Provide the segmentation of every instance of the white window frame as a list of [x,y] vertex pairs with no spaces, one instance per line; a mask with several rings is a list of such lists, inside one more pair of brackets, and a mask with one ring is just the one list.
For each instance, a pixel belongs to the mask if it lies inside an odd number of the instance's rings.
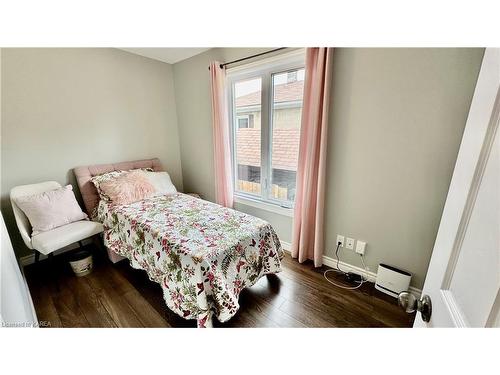
[[[272,83],[272,75],[282,73],[292,70],[301,69],[305,67],[305,49],[299,49],[294,51],[276,56],[254,63],[247,64],[233,68],[227,69],[227,91],[230,125],[231,148],[233,179],[233,191],[237,202],[245,203],[258,202],[273,210],[271,207],[278,209],[276,213],[284,214],[283,209],[291,211],[295,202],[290,203],[286,201],[275,199],[271,197],[271,172],[272,143],[271,145],[273,102]],[[261,194],[259,195],[242,192],[236,190],[237,182],[237,159],[235,151],[237,119],[233,98],[235,83],[242,80],[247,80],[254,78],[261,78],[261,182]]]

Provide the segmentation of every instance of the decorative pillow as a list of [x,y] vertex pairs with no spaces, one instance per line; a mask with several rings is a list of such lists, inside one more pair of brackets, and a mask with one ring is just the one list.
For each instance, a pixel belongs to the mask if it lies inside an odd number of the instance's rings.
[[129,204],[152,196],[155,191],[155,189],[145,176],[145,172],[141,170],[132,170],[134,171],[127,172],[117,177],[100,183],[100,188],[104,195],[105,195],[109,198],[111,203],[116,205]]
[[99,196],[101,200],[108,202],[112,201],[111,200],[107,195],[102,192],[100,185],[105,182],[108,181],[115,179],[124,174],[128,172],[126,171],[114,171],[103,174],[95,176],[91,178],[91,182],[93,183],[97,190]]
[[168,195],[177,193],[176,187],[172,184],[170,176],[167,172],[144,172],[145,176],[154,187],[155,191],[153,196]]
[[92,177],[91,180],[95,187],[101,200],[108,202],[112,202],[111,201],[110,197],[105,194],[100,187],[101,183],[115,179],[129,172],[134,171],[144,171],[151,172],[154,170],[151,168],[145,168],[141,169],[134,169],[129,171],[123,170],[113,171]]
[[33,232],[32,235],[36,235],[40,232],[47,231],[73,222],[82,220],[88,217],[82,210],[78,204],[74,195],[72,185],[67,186],[34,195],[18,197],[14,199],[15,204],[24,212],[31,224]]

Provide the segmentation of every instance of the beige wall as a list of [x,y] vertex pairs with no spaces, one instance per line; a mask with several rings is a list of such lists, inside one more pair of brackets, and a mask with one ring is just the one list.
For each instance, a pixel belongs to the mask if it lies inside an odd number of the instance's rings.
[[[423,283],[438,227],[484,49],[339,49],[335,50],[329,135],[328,174],[325,224],[326,240],[325,254],[333,257],[337,233],[367,241],[366,263],[374,273],[380,261],[410,270],[414,275],[411,285],[420,288]],[[184,183],[187,190],[201,192],[207,199],[214,200],[213,153],[209,86],[207,66],[211,59],[226,61],[256,52],[249,49],[214,49],[174,65],[174,72]],[[292,218],[237,204],[236,208],[270,221],[284,241],[290,241]],[[341,253],[342,260],[360,267],[359,258],[347,249]]]
[[[333,86],[332,92],[327,182],[328,190],[325,224],[328,229],[326,240],[330,255],[336,241],[335,234],[339,233],[366,240],[368,244],[366,260],[372,271],[377,272],[377,263],[385,262],[405,268],[414,274],[412,284],[420,288],[423,284],[440,220],[481,62],[484,49],[345,49],[335,55]],[[350,263],[359,265],[359,260],[351,251],[343,251],[343,259]]]
[[48,180],[56,180],[62,184],[74,182],[72,168],[79,165],[113,162],[154,157],[159,157],[165,168],[169,171],[176,186],[182,190],[182,178],[172,69],[170,65],[115,49],[7,49],[3,48],[1,62],[1,103],[2,107],[1,122],[1,206],[10,233],[19,254],[24,255],[26,250],[15,227],[8,197],[9,190],[14,186]]

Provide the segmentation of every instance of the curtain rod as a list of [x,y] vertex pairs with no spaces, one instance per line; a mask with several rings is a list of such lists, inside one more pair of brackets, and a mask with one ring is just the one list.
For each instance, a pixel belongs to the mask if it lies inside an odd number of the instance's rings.
[[[278,48],[264,52],[257,54],[256,54],[242,58],[225,63],[219,65],[221,69],[228,65],[236,63],[250,59],[261,56],[267,54],[286,49],[286,47],[280,47],[282,48]],[[210,70],[210,67],[207,68]]]

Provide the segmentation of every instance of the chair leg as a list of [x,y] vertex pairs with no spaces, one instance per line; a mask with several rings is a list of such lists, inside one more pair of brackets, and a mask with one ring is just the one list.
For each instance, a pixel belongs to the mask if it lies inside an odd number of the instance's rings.
[[92,238],[93,241],[96,246],[97,249],[102,252],[103,251],[105,251],[105,249],[101,241],[99,234],[95,235]]
[[59,286],[57,274],[55,265],[54,260],[54,255],[55,254],[52,253],[48,254],[49,268],[52,275],[52,278],[55,284],[56,290],[59,291]]
[[49,253],[47,257],[48,257],[49,265],[52,273],[55,269],[54,264],[54,257],[53,253]]

